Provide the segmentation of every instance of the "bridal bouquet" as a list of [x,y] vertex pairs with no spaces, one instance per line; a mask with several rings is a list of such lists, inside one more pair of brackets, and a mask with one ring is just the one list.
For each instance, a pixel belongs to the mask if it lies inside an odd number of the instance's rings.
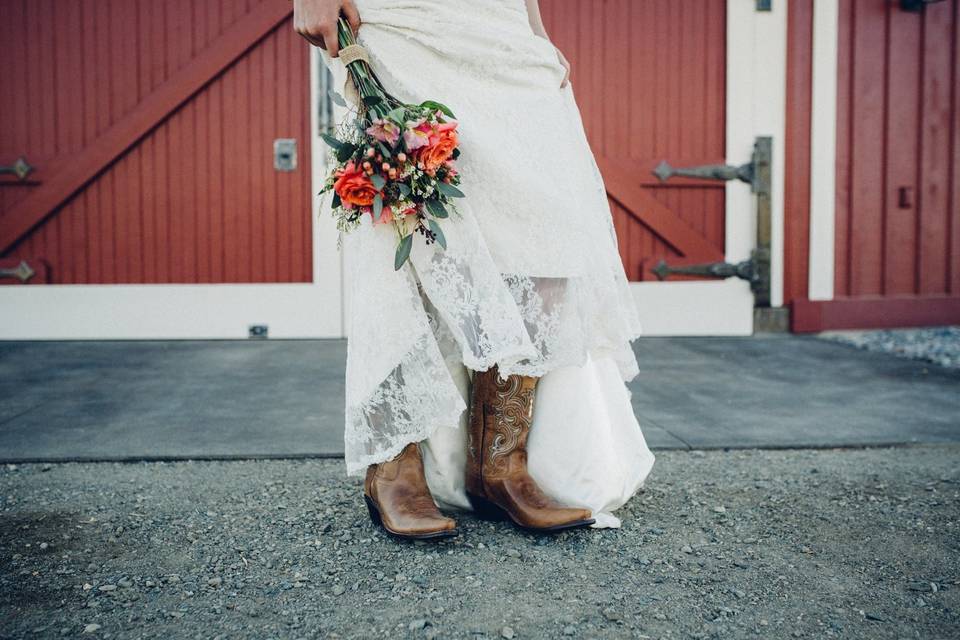
[[357,44],[347,22],[342,18],[338,24],[339,56],[345,65],[358,97],[356,117],[340,127],[335,135],[323,134],[324,141],[331,147],[334,165],[320,193],[334,191],[331,204],[339,231],[347,232],[357,227],[368,213],[374,224],[392,224],[397,232],[398,242],[394,260],[395,269],[400,269],[409,257],[415,233],[422,235],[427,244],[435,242],[446,250],[446,242],[440,224],[455,208],[450,200],[464,195],[457,187],[461,180],[453,162],[459,157],[457,122],[449,108],[435,101],[426,101],[419,104],[404,104],[386,92],[370,68],[365,50]]

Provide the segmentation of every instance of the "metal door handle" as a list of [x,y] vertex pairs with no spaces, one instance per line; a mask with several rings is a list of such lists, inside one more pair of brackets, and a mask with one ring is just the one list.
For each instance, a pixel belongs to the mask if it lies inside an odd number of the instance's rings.
[[17,267],[13,268],[0,268],[0,278],[17,278],[24,282],[28,281],[36,273],[25,260],[21,260]]
[[13,165],[5,166],[0,166],[0,174],[15,174],[19,180],[23,181],[30,172],[35,168],[28,163],[25,157],[21,156],[15,161]]

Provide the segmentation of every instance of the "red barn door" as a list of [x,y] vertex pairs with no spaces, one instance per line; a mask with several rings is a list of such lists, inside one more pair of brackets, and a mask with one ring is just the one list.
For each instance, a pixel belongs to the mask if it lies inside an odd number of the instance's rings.
[[960,322],[960,114],[960,34],[959,3],[955,0],[929,4],[918,12],[903,11],[898,4],[877,0],[859,0],[841,4],[839,19],[839,47],[838,140],[835,279],[835,309],[848,312],[851,326],[876,326]]
[[[651,172],[663,160],[675,167],[725,163],[727,157],[726,120],[727,0],[684,1],[668,0],[541,0],[541,10],[549,35],[570,61],[573,68],[571,78],[589,140],[606,185],[625,270],[635,289],[642,318],[656,307],[658,316],[644,318],[644,327],[652,333],[671,332],[674,324],[682,334],[688,322],[679,316],[701,316],[693,333],[724,332],[726,308],[703,304],[716,282],[657,282],[651,270],[662,258],[672,265],[723,261],[727,250],[726,189],[723,182],[679,177],[661,183]],[[751,307],[748,290],[735,301],[738,316],[744,303]],[[721,292],[719,301],[734,299]]]
[[571,62],[573,83],[587,133],[607,186],[627,277],[635,281],[652,279],[649,269],[657,258],[686,259],[706,262],[724,259],[724,184],[714,181],[683,179],[662,183],[650,172],[662,159],[679,166],[725,162],[725,1],[691,3],[669,0],[585,2],[578,0],[553,0],[541,3],[547,32]]
[[[288,25],[289,3],[234,0],[125,0],[63,1],[7,0],[0,4],[0,37],[9,56],[0,86],[0,163],[10,164],[20,156],[37,169],[22,180],[7,174],[0,183],[0,254],[7,264],[23,259],[45,265],[48,284],[103,283],[302,282],[311,280],[309,148],[308,50]],[[299,168],[293,172],[274,171],[271,155],[273,138],[299,139]]]
[[[312,233],[310,47],[292,30],[289,0],[6,0],[0,4],[0,38],[8,55],[0,82],[0,164],[10,166],[20,157],[34,169],[24,176],[0,174],[0,266],[9,270],[23,262],[38,273],[25,281],[5,271],[0,290],[49,288],[52,284],[77,286],[47,294],[8,291],[5,296],[23,296],[10,304],[45,318],[55,312],[69,316],[73,304],[106,304],[129,311],[125,325],[137,324],[137,308],[165,294],[168,303],[197,318],[232,312],[236,317],[220,317],[216,328],[196,320],[196,331],[177,324],[177,313],[136,333],[117,325],[120,337],[246,335],[247,325],[269,315],[267,299],[282,292],[288,312],[297,313],[292,284],[312,285],[314,274]],[[67,316],[61,326],[48,322],[48,331],[35,337],[112,337],[106,329],[70,330]],[[296,145],[296,164],[276,161],[274,146]],[[211,285],[204,290],[138,287],[156,285]],[[302,289],[304,304],[312,305],[316,290]],[[271,285],[281,289],[239,287],[246,284]]]

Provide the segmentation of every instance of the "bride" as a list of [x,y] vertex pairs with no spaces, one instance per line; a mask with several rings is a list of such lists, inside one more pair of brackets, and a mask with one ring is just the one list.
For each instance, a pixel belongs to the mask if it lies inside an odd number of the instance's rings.
[[626,383],[639,372],[631,344],[641,330],[621,261],[603,182],[587,142],[569,78],[569,64],[548,38],[535,0],[294,0],[294,27],[306,40],[320,48],[339,88],[348,77],[338,58],[336,26],[339,15],[346,17],[386,90],[407,103],[435,99],[447,104],[458,118],[461,154],[457,161],[466,197],[457,202],[460,215],[444,226],[448,249],[416,242],[407,263],[397,272],[393,266],[395,236],[387,225],[366,224],[343,237],[344,265],[348,280],[349,335],[346,374],[345,462],[348,476],[365,474],[363,495],[373,521],[398,538],[435,539],[458,535],[457,524],[438,507],[506,518],[525,529],[551,532],[577,527],[618,527],[621,521],[612,514],[641,487],[655,462],[635,417]]

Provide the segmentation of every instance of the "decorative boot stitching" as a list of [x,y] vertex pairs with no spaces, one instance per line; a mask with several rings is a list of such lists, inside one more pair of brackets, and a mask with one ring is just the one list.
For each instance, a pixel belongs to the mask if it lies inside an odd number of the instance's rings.
[[528,427],[532,416],[533,388],[524,388],[522,376],[510,375],[505,381],[498,376],[490,406],[494,417],[494,437],[489,449],[489,459],[490,471],[506,472],[507,455],[518,447],[524,427]]

